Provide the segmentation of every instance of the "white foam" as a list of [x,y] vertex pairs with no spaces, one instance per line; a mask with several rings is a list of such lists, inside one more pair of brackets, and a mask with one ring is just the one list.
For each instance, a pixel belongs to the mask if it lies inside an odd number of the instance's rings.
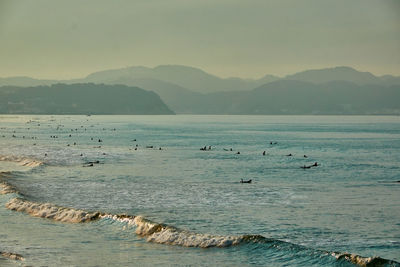
[[23,256],[19,254],[7,252],[0,252],[0,254],[1,256],[12,260],[16,260],[21,261],[25,260]]
[[94,212],[92,213],[81,210],[77,210],[70,208],[59,207],[49,203],[38,203],[29,201],[19,198],[14,198],[6,203],[6,208],[16,211],[25,212],[32,216],[50,219],[57,221],[73,223],[80,223],[87,222],[95,220],[99,218],[100,214],[99,212]]
[[135,233],[142,237],[145,237],[148,242],[163,244],[175,245],[187,247],[199,247],[203,248],[216,247],[226,247],[239,244],[245,239],[241,236],[219,236],[215,235],[192,233],[194,232],[180,230],[171,226],[155,223],[146,219],[141,216],[109,215],[104,215],[100,218],[106,218],[136,226]]
[[31,167],[37,167],[44,164],[44,162],[34,159],[25,157],[21,157],[10,155],[0,155],[0,161],[8,161],[15,162],[22,166]]
[[123,223],[125,223],[129,225],[136,225],[134,221],[135,216],[122,215],[118,215],[104,214],[105,215],[100,215],[100,218],[103,219],[109,219]]
[[17,193],[17,190],[12,186],[5,182],[0,182],[0,194],[4,194]]
[[363,257],[359,255],[355,254],[348,253],[332,252],[331,255],[335,257],[337,259],[343,259],[359,266],[365,267],[368,266],[387,266],[384,264],[390,264],[394,261],[392,261],[378,257]]

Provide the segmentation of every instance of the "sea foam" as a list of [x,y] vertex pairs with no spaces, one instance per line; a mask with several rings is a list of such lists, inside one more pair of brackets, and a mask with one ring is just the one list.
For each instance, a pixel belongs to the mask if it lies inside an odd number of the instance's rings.
[[100,214],[99,212],[93,212],[93,213],[75,209],[69,208],[60,207],[49,203],[39,203],[33,202],[19,198],[14,198],[6,203],[6,208],[16,211],[25,212],[31,215],[31,216],[44,218],[51,219],[56,221],[74,223],[80,223],[92,221],[98,219]]
[[17,193],[17,191],[14,187],[9,184],[5,182],[0,182],[0,194],[4,194]]
[[397,262],[385,259],[378,257],[363,257],[359,255],[355,254],[347,253],[333,252],[330,254],[336,258],[336,259],[341,260],[345,260],[352,263],[362,267],[373,266],[400,266],[400,264]]
[[21,261],[25,260],[23,256],[19,254],[15,253],[7,252],[1,252],[0,250],[0,256],[5,257],[3,258],[8,258],[8,259]]
[[0,172],[0,194],[7,194],[14,193],[18,193],[18,192],[15,187],[14,187],[5,181],[4,179],[10,177],[12,174],[12,172],[8,172],[10,171],[6,172]]
[[14,156],[12,155],[0,155],[0,161],[8,161],[15,162],[22,166],[31,167],[33,168],[36,167],[43,165],[44,163],[45,162],[41,161],[31,158]]

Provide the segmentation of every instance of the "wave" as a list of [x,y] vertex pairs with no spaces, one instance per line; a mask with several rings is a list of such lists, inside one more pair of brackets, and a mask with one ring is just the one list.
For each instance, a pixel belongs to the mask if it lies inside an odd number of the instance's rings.
[[11,176],[12,174],[12,172],[8,171],[4,172],[0,172],[0,195],[7,194],[15,193],[18,194],[18,192],[16,188],[10,184],[5,181],[4,178],[7,178]]
[[41,203],[33,202],[20,198],[14,198],[6,203],[6,208],[12,210],[16,211],[25,212],[32,216],[50,219],[61,222],[80,223],[96,220],[99,218],[100,214],[98,211],[93,213],[82,210],[78,210],[70,208],[66,208],[57,206],[50,203]]
[[125,216],[121,217],[120,215],[104,215],[100,218],[107,218],[121,222],[125,222],[131,225],[136,225],[136,234],[142,237],[145,237],[148,242],[163,244],[175,245],[187,247],[198,247],[202,248],[219,247],[226,247],[240,244],[244,237],[236,236],[223,236],[200,234],[181,230],[177,228],[163,224],[156,223],[146,219],[141,216]]
[[15,162],[22,166],[31,167],[33,168],[36,167],[43,165],[45,163],[42,161],[40,161],[36,159],[26,157],[22,157],[11,155],[0,155],[0,161],[8,161]]
[[0,194],[5,194],[18,193],[16,189],[11,185],[3,181],[1,182],[0,183]]
[[1,256],[8,259],[20,261],[24,261],[25,260],[23,256],[19,254],[15,253],[7,252],[1,252],[0,250],[0,256]]
[[[210,248],[211,247],[227,247],[250,243],[271,244],[275,247],[280,246],[302,249],[309,249],[302,246],[279,240],[267,238],[260,235],[223,236],[218,235],[202,234],[183,230],[163,224],[156,223],[146,219],[141,216],[111,215],[103,215],[99,218],[106,218],[136,226],[136,234],[146,238],[147,242],[152,242],[160,244],[176,245],[180,246],[189,247]],[[360,266],[400,266],[400,263],[390,260],[377,257],[365,257],[355,254],[325,251],[315,249],[314,251],[321,254],[330,255],[340,261],[344,260]]]
[[396,267],[400,266],[400,263],[390,260],[378,257],[363,257],[359,255],[355,254],[345,253],[336,252],[332,252],[331,255],[333,256],[338,260],[345,260],[352,263],[363,267],[372,266],[396,266]]
[[145,238],[147,242],[187,247],[208,248],[217,247],[221,248],[247,244],[267,244],[271,247],[285,247],[292,251],[294,246],[298,251],[305,250],[312,250],[322,255],[328,255],[333,256],[336,260],[349,262],[361,266],[396,266],[400,267],[400,263],[390,260],[377,257],[365,257],[355,254],[336,252],[332,252],[308,248],[280,240],[267,238],[260,235],[250,235],[230,236],[203,234],[188,231],[164,224],[154,222],[141,216],[108,214],[99,212],[89,212],[82,210],[57,206],[50,203],[40,203],[29,201],[19,197],[12,199],[6,203],[6,208],[16,211],[25,212],[35,217],[39,217],[67,223],[86,223],[102,219],[115,221],[128,224],[136,227],[135,233],[141,237]]

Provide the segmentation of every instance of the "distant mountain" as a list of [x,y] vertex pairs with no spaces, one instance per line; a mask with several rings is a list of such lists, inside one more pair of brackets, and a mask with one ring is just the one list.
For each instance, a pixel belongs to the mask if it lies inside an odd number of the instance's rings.
[[385,75],[380,77],[382,81],[383,80],[387,85],[399,85],[400,83],[400,78],[399,76]]
[[354,83],[359,85],[376,84],[383,85],[387,85],[400,84],[400,77],[389,76],[378,77],[368,72],[361,72],[349,67],[335,67],[331,68],[312,70],[308,70],[291,75],[286,76],[284,79],[302,81],[314,83],[325,83],[333,81],[345,81]]
[[196,113],[207,114],[294,114],[355,114],[359,115],[374,114],[400,114],[400,85],[393,86],[359,85],[354,83],[337,81],[321,84],[290,80],[282,80],[269,83],[250,91],[217,93],[209,94],[205,95],[202,99],[202,105],[193,107]]
[[[281,78],[276,76],[267,74],[268,75],[266,75],[261,78],[257,80],[256,79],[256,84],[257,82],[258,86],[260,86],[267,83],[276,81],[281,79]],[[252,88],[253,89],[256,87]]]
[[49,86],[24,87],[6,86],[0,87],[0,113],[5,114],[174,114],[165,104],[156,93],[135,87],[130,87],[123,85],[117,85],[75,84],[56,84]]
[[99,83],[108,83],[125,79],[153,79],[170,83],[194,92],[202,93],[206,93],[222,91],[229,91],[250,90],[267,82],[277,80],[280,78],[270,75],[266,76],[259,80],[232,78],[223,79],[207,73],[202,70],[196,68],[178,65],[162,65],[154,68],[138,67],[130,67],[121,69],[107,70],[93,73],[89,75],[81,81]]
[[121,78],[114,81],[110,81],[110,84],[123,84],[131,86],[136,86],[142,88],[146,90],[153,91],[158,94],[161,98],[174,112],[182,114],[193,114],[193,106],[196,105],[199,100],[202,96],[202,94],[191,91],[185,88],[179,86],[175,84],[159,80],[147,78],[132,79],[128,78]]
[[19,77],[0,78],[0,86],[4,86],[8,85],[15,86],[27,87],[32,86],[46,85],[50,85],[56,83],[60,82],[59,81],[53,80],[41,80],[23,76],[19,76]]
[[[390,87],[374,85],[359,85],[350,82],[334,81],[318,85],[311,83],[295,81],[277,81],[279,82],[270,83],[253,90],[248,102],[248,106],[255,112],[278,114],[358,114],[362,115],[367,114],[400,114],[400,86],[390,86]],[[263,98],[265,101],[258,100]]]

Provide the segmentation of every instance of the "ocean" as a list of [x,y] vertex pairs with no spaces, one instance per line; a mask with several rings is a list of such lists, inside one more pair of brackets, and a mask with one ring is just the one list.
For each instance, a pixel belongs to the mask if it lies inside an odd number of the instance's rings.
[[202,116],[198,115],[154,116],[100,116],[0,115],[0,193],[0,251],[0,266],[153,266],[158,265],[211,266],[400,266],[400,116]]

